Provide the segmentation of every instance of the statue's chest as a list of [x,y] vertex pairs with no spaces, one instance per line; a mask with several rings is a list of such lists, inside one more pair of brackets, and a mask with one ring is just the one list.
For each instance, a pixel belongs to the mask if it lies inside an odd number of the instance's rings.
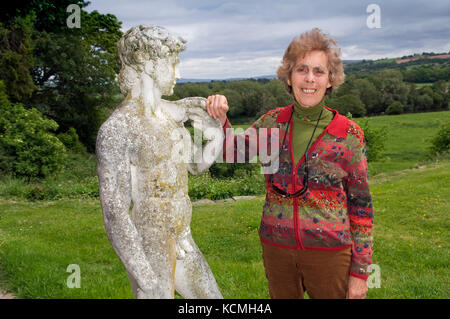
[[134,129],[131,142],[132,146],[130,154],[131,154],[131,162],[132,164],[142,168],[154,168],[162,166],[170,166],[179,162],[181,158],[179,154],[183,149],[183,135],[187,132],[185,128],[177,126],[174,122],[168,121],[142,121]]

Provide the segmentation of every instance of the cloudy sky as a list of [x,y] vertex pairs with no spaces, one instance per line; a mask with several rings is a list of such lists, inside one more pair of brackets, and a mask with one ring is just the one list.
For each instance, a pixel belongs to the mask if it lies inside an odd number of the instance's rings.
[[[181,61],[180,70],[182,78],[194,78],[222,79],[236,77],[250,77],[275,74],[285,49],[294,37],[317,26],[337,40],[342,52],[342,59],[375,59],[400,56],[425,52],[450,52],[450,0],[389,0],[349,0],[335,1],[313,0],[240,0],[236,1],[200,0],[91,0],[91,4],[84,10],[115,14],[122,23],[123,31],[140,24],[156,24],[182,36],[187,40],[187,49],[180,55]],[[379,20],[372,20],[378,12],[371,10],[367,12],[369,4],[376,4],[380,10]],[[381,28],[368,28],[378,21]]]

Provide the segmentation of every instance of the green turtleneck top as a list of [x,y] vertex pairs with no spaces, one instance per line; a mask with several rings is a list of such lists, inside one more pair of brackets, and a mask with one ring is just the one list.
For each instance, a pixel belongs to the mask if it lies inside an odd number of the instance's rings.
[[323,110],[320,120],[311,142],[310,147],[330,123],[335,115],[324,107],[324,97],[318,104],[312,107],[302,107],[296,100],[294,104],[294,114],[292,115],[293,123],[293,152],[296,165],[305,153],[306,148],[313,132],[321,111]]

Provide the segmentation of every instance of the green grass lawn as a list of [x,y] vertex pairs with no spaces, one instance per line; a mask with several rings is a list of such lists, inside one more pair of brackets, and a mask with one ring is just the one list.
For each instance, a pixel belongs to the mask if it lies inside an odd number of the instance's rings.
[[[124,268],[114,252],[106,236],[99,201],[95,199],[63,199],[56,201],[24,201],[0,200],[0,269],[2,286],[23,298],[133,298]],[[424,168],[378,175],[370,180],[375,212],[374,232],[375,240],[373,263],[379,265],[381,272],[381,288],[369,289],[368,298],[450,298],[449,264],[450,162],[428,163]],[[211,267],[224,298],[269,298],[257,232],[263,201],[259,199],[209,205],[195,206],[191,225],[194,238]],[[81,271],[81,288],[67,288],[66,281],[69,275],[66,271],[69,264],[78,264]]]
[[[450,122],[450,111],[445,111],[441,112],[435,112],[411,114],[393,115],[378,116],[369,118],[370,127],[377,129],[381,128],[387,132],[387,136],[385,146],[384,159],[370,163],[370,172],[372,176],[381,173],[392,172],[416,167],[418,163],[426,161],[427,154],[431,139],[438,131],[442,124]],[[362,123],[363,119],[354,119],[358,123]]]

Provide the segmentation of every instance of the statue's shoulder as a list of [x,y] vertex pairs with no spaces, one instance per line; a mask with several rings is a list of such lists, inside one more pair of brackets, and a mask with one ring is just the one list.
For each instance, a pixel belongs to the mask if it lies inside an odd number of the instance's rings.
[[130,124],[129,125],[130,114],[127,114],[127,111],[122,108],[117,107],[113,112],[107,119],[100,127],[97,136],[97,143],[101,142],[104,143],[117,143],[124,140],[124,136],[128,135]]

